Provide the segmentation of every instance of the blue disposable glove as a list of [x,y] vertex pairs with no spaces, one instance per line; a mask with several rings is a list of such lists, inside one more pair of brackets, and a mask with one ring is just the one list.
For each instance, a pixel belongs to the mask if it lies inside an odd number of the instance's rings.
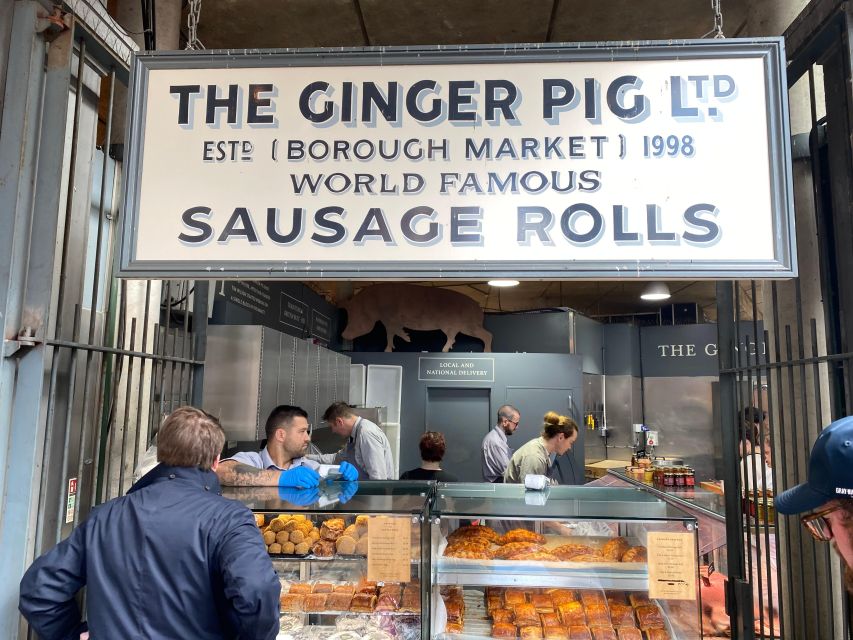
[[312,488],[319,486],[320,476],[315,470],[305,466],[300,466],[280,473],[278,487],[289,487]]
[[307,506],[313,504],[318,501],[320,493],[318,488],[299,489],[291,487],[279,486],[278,491],[280,499],[296,506]]
[[358,490],[358,481],[341,482],[340,484],[341,490],[339,498],[340,503],[343,504],[347,503],[355,494]]
[[350,482],[357,481],[359,476],[358,471],[355,466],[351,464],[346,461],[342,461],[339,466],[339,471],[342,477],[342,481]]

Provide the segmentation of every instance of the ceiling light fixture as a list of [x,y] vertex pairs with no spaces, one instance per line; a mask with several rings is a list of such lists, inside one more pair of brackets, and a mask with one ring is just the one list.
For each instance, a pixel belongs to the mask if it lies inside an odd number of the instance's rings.
[[650,282],[640,295],[641,299],[651,301],[657,301],[669,299],[671,296],[670,291],[666,283],[660,282]]
[[519,281],[510,279],[497,279],[493,280],[489,280],[487,284],[494,287],[511,287],[519,285]]

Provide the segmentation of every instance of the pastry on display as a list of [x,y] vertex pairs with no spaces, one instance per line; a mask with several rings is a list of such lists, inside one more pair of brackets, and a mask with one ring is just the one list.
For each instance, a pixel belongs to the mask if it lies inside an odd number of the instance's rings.
[[311,548],[311,544],[307,541],[295,545],[294,550],[294,554],[303,556],[309,554]]
[[321,593],[331,593],[334,587],[333,584],[326,582],[315,582],[312,587],[311,592],[316,594]]
[[533,593],[530,597],[530,601],[538,613],[549,613],[554,611],[554,605],[551,596],[547,594],[537,593]]
[[516,626],[507,622],[495,622],[492,626],[491,633],[492,637],[499,638],[516,638]]
[[636,608],[636,607],[648,605],[652,603],[646,594],[640,593],[631,593],[629,596],[629,601],[632,607]]
[[486,550],[490,549],[492,545],[491,542],[484,538],[474,537],[469,538],[457,538],[450,541],[445,549],[451,549],[455,548],[468,549]]
[[632,626],[633,627],[616,627],[617,635],[619,640],[643,640],[642,634],[637,628]]
[[519,553],[511,556],[509,559],[516,561],[552,562],[558,562],[559,558],[546,551],[543,550],[539,551],[532,551]]
[[602,562],[606,560],[604,558],[601,553],[594,550],[591,553],[575,555],[568,560],[571,562]]
[[607,561],[619,562],[630,546],[627,540],[623,537],[617,537],[610,540],[603,545],[601,549],[602,554]]
[[505,623],[514,623],[514,616],[513,612],[509,609],[501,608],[497,608],[490,612],[491,617],[494,623],[504,622]]
[[332,611],[349,611],[353,595],[352,593],[344,593],[334,592],[330,594],[329,593],[326,602],[327,610]]
[[449,557],[469,559],[478,559],[482,560],[489,559],[490,555],[487,549],[472,547],[474,548],[467,548],[462,545],[457,546],[451,546],[445,549],[444,556]]
[[670,640],[670,636],[668,632],[663,628],[653,628],[651,629],[644,629],[643,633],[645,637],[644,640]]
[[618,640],[615,630],[610,626],[598,626],[590,625],[590,629],[593,639],[594,640]]
[[268,552],[271,554],[281,554],[282,549],[280,544],[273,542],[268,548]]
[[282,611],[291,612],[301,612],[303,609],[303,604],[306,596],[302,594],[294,594],[288,593],[280,596],[280,605]]
[[402,587],[399,585],[385,585],[380,590],[375,611],[398,611],[402,600]]
[[327,600],[327,593],[312,593],[304,597],[303,610],[307,612],[323,612],[327,610],[326,602]]
[[362,593],[375,594],[378,584],[376,581],[369,581],[365,579],[361,579],[355,587],[355,591],[358,593]]
[[461,619],[464,612],[464,601],[462,600],[453,598],[445,600],[445,606],[448,619]]
[[524,590],[514,589],[507,589],[503,595],[504,601],[508,608],[527,602],[527,595]]
[[356,543],[356,539],[347,535],[342,535],[335,541],[337,553],[345,555],[351,555],[355,553]]
[[263,534],[264,545],[268,546],[272,544],[276,541],[276,534],[272,531],[266,531]]
[[659,628],[664,626],[663,616],[661,611],[656,604],[649,604],[640,606],[635,608],[635,612],[640,629]]
[[320,530],[320,538],[329,541],[334,541],[341,536],[345,528],[345,521],[341,518],[330,518],[322,523]]
[[350,606],[350,611],[366,613],[372,613],[375,609],[377,599],[375,595],[364,593],[358,593],[353,596]]
[[555,589],[550,592],[551,599],[555,607],[558,607],[563,604],[578,601],[578,598],[574,591],[563,589]]
[[312,589],[311,583],[296,582],[289,585],[288,593],[293,594],[307,594],[311,593]]
[[633,608],[629,605],[609,601],[611,621],[615,627],[634,626],[635,622]]
[[621,562],[647,562],[647,549],[643,546],[635,546],[627,549],[621,557]]
[[559,605],[557,611],[563,624],[568,627],[586,624],[586,618],[584,612],[582,603],[578,601],[570,602]]
[[529,626],[525,626],[519,627],[519,636],[522,640],[527,639],[543,639],[542,630],[539,625],[531,625]]
[[347,583],[345,584],[341,584],[333,586],[333,593],[339,593],[353,595],[355,592],[355,587],[351,584]]
[[357,555],[361,555],[366,556],[368,551],[368,541],[369,539],[367,535],[363,535],[357,542],[356,544],[354,553]]
[[588,627],[584,626],[571,626],[569,629],[569,640],[592,640],[591,632]]
[[517,626],[535,625],[539,625],[539,616],[534,605],[527,603],[516,605],[512,610],[515,618],[515,622]]
[[543,628],[543,636],[544,640],[567,640],[568,636],[568,629],[562,626],[549,626]]
[[497,543],[500,536],[490,527],[486,526],[470,525],[466,525],[458,528],[448,535],[448,542],[460,538],[464,539],[481,538],[493,543]]
[[509,531],[498,539],[497,544],[502,545],[515,542],[530,542],[540,544],[540,545],[545,543],[546,539],[544,535],[529,530],[517,528]]
[[588,605],[585,605],[585,612],[588,625],[593,626],[611,626],[611,619],[606,605],[592,604]]
[[312,546],[311,550],[314,555],[320,557],[331,557],[335,555],[336,548],[334,540],[323,539],[322,537]]
[[456,622],[447,622],[445,630],[446,634],[461,634],[463,630],[463,624]]
[[593,553],[593,548],[591,546],[583,544],[563,544],[550,550],[550,552],[562,560],[569,560],[578,555]]
[[281,550],[282,554],[294,554],[296,550],[296,545],[292,542],[289,541],[281,544]]
[[562,626],[561,621],[557,613],[552,612],[545,613],[540,613],[540,617],[541,623],[543,627],[556,626]]
[[606,607],[606,598],[603,591],[597,590],[582,590],[580,593],[580,598],[585,607],[587,607],[594,604]]
[[399,611],[404,612],[417,613],[421,613],[421,597],[419,589],[415,590],[404,589]]
[[492,558],[497,559],[511,559],[513,555],[535,551],[541,551],[545,548],[538,543],[528,542],[512,542],[502,545],[492,552]]

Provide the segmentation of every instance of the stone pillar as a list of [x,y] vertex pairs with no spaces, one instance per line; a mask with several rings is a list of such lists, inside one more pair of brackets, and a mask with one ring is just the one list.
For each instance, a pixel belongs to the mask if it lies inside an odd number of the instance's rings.
[[[806,358],[813,356],[811,323],[814,319],[818,355],[826,355],[826,329],[820,275],[820,259],[810,158],[794,160],[793,175],[800,299],[796,298],[795,281],[777,282],[775,314],[771,282],[763,283],[762,305],[764,325],[769,335],[768,355],[777,362],[800,358],[800,348]],[[827,571],[824,548],[815,546],[809,535],[802,530],[797,518],[780,518],[777,541],[785,637],[799,637],[805,629],[810,637],[843,637],[842,596],[839,564],[833,559],[831,571]],[[811,365],[804,367],[790,367],[770,374],[772,412],[771,427],[774,437],[774,473],[777,492],[806,480],[808,453],[818,433],[831,419],[829,387],[827,368],[821,365],[817,371],[818,381],[815,385],[815,369]],[[748,7],[748,25],[744,36],[780,36],[808,4],[807,0],[750,0]],[[790,125],[792,135],[810,132],[812,122],[809,83],[806,76],[789,91]],[[823,80],[816,68],[815,91],[819,118],[822,114]],[[789,357],[786,346],[786,328],[790,328],[791,352]],[[798,326],[803,328],[803,345],[798,344]],[[781,352],[774,353],[774,343],[778,340]]]

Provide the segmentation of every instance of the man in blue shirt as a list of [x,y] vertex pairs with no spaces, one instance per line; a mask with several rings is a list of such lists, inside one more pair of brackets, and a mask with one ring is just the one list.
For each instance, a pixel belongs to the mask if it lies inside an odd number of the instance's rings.
[[[311,438],[307,412],[298,406],[280,405],[270,413],[265,426],[267,446],[259,452],[239,452],[221,462],[217,470],[220,483],[225,486],[271,486],[309,488],[317,487],[320,480],[318,463],[305,457]],[[340,470],[344,480],[355,480],[358,472],[344,463]]]
[[[91,631],[92,640],[191,638],[198,640],[275,640],[278,630],[280,584],[251,511],[240,503],[223,498],[215,471],[226,436],[215,417],[193,407],[181,407],[168,416],[158,434],[158,465],[135,484],[126,495],[99,505],[69,537],[33,563],[21,580],[19,609],[41,640],[69,640]],[[87,590],[87,621],[83,621],[74,595],[85,586]]]

